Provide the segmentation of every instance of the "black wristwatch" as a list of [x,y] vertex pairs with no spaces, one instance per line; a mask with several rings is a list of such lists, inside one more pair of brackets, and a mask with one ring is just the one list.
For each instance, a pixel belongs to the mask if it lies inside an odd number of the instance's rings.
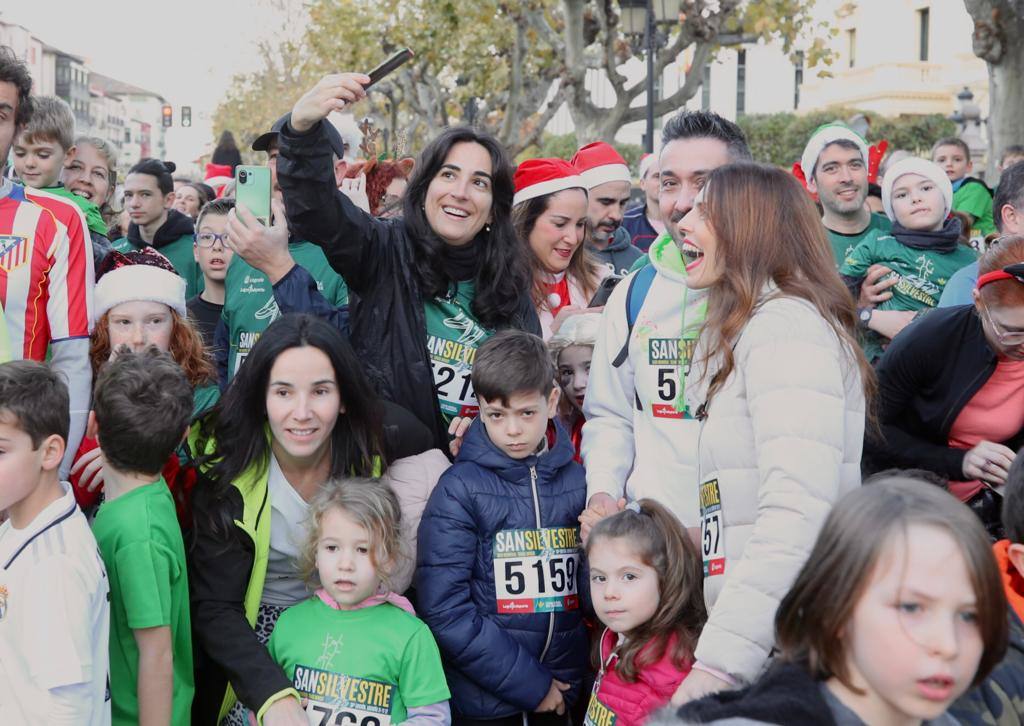
[[873,314],[874,308],[867,307],[857,309],[857,315],[860,327],[867,330]]

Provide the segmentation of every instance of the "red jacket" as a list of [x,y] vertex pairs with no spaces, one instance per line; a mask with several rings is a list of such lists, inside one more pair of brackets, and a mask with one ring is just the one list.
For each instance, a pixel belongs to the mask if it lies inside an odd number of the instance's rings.
[[[606,627],[601,639],[601,662],[610,664],[605,667],[596,696],[597,701],[616,715],[615,726],[641,726],[651,713],[669,702],[676,689],[692,669],[689,661],[681,670],[673,664],[670,655],[676,641],[674,635],[661,659],[642,668],[635,683],[628,683],[620,677],[615,668],[618,659],[611,656],[619,636]],[[587,719],[599,724],[604,720],[599,717],[600,707],[596,706],[592,697]],[[645,646],[638,655],[639,660],[650,645]]]

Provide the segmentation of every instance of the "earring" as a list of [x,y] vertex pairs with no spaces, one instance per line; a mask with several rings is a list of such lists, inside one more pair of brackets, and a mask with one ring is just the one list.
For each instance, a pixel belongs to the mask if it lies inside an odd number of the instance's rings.
[[486,223],[485,226],[485,231],[489,234],[491,230],[491,226],[490,223]]

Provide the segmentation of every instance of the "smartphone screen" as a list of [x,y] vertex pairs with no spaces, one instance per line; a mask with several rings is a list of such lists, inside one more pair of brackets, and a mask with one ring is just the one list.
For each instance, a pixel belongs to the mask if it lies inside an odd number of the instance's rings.
[[270,169],[260,166],[247,166],[241,165],[235,168],[235,196],[237,205],[245,206],[264,226],[269,226],[271,222],[271,215],[270,206],[271,192]]

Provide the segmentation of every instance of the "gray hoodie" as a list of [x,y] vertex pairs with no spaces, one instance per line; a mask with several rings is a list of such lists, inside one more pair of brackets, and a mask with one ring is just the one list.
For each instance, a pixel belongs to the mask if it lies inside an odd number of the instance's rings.
[[610,243],[606,248],[600,250],[589,244],[588,248],[600,262],[611,270],[614,275],[623,276],[627,274],[635,261],[642,256],[643,252],[631,244],[631,235],[624,227],[620,226],[616,230]]

